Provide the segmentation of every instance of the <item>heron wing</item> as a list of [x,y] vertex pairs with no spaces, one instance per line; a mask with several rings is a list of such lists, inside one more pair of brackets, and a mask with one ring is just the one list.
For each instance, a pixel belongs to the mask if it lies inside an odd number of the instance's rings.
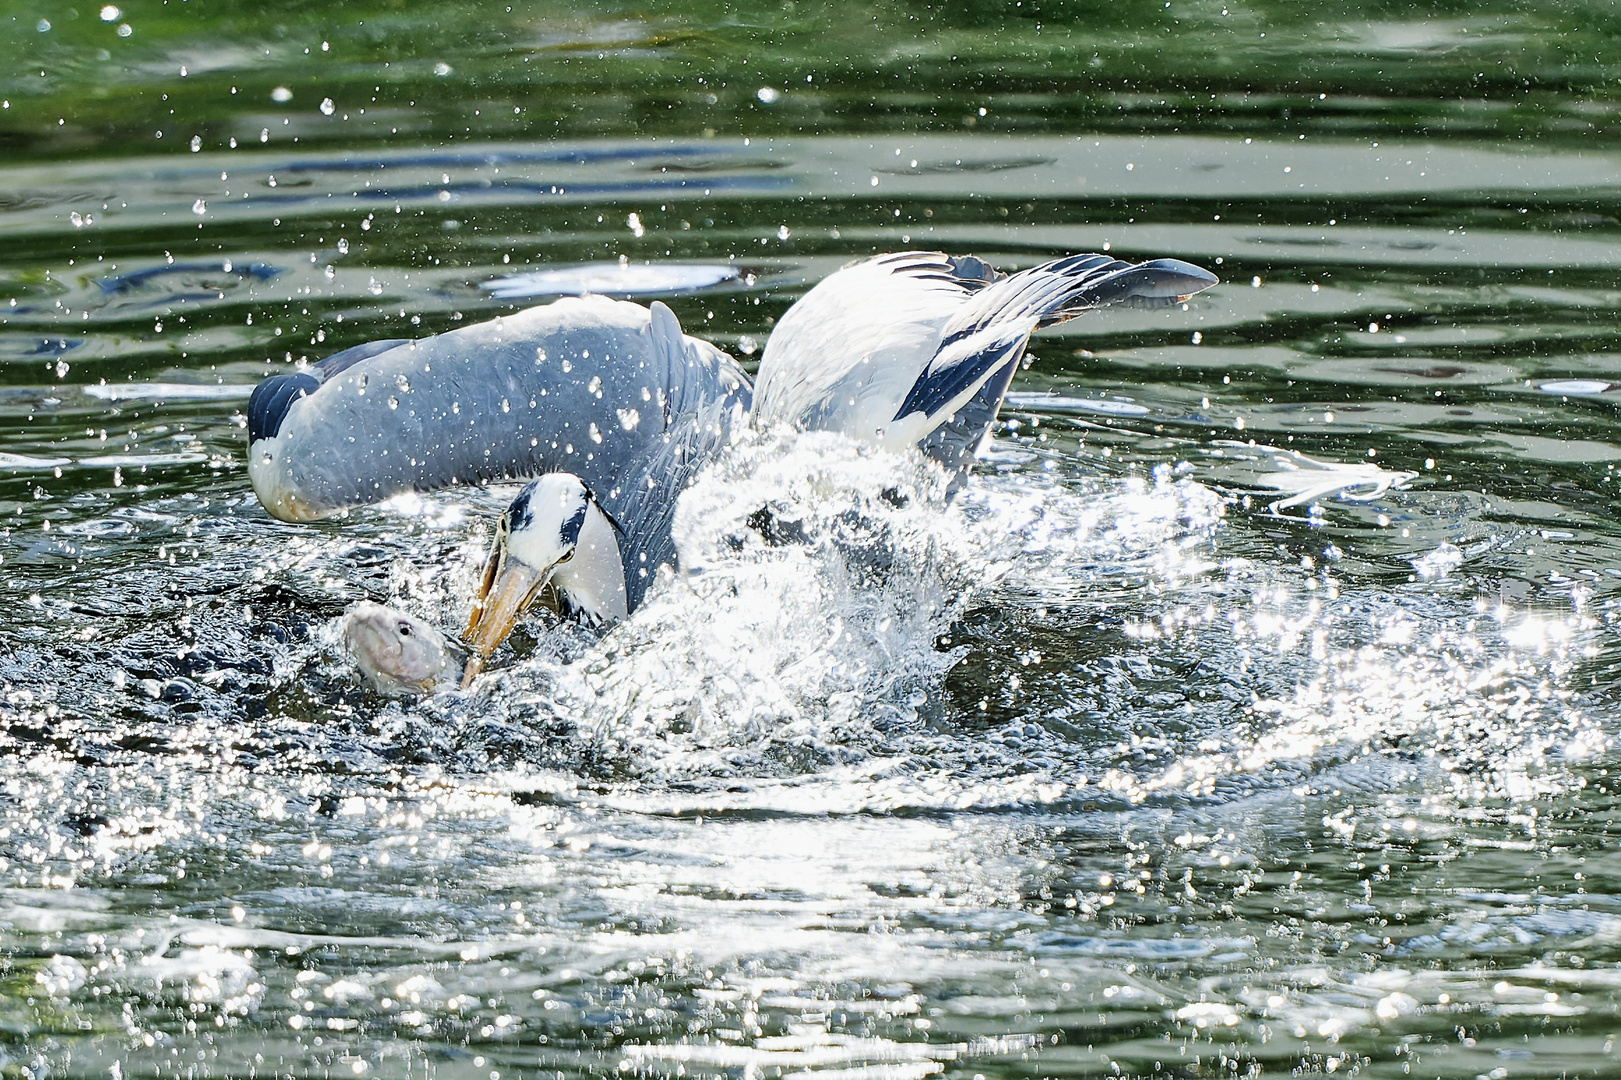
[[1190,264],[1169,258],[1134,265],[1099,253],[1066,257],[1004,277],[969,295],[943,328],[938,350],[920,372],[890,421],[890,441],[917,444],[930,456],[955,469],[964,469],[991,427],[1033,330],[1072,318],[1092,308],[1125,302],[1154,305],[1173,304],[1214,283],[1216,277]]
[[969,296],[987,287],[995,276],[986,263],[974,258],[956,259],[934,252],[905,252],[867,260],[834,273],[801,297],[780,320],[767,343],[757,375],[755,421],[761,425],[784,422],[806,429],[837,430],[862,438],[884,442],[883,429],[939,347],[941,329]]
[[747,401],[748,379],[724,352],[682,334],[674,314],[599,297],[571,298],[356,358],[352,351],[338,356],[314,388],[284,384],[265,392],[266,420],[280,407],[279,423],[262,425],[250,448],[250,474],[261,500],[273,515],[304,520],[407,491],[561,471],[573,472],[595,490],[607,489],[625,464],[662,435],[678,412],[710,398]]

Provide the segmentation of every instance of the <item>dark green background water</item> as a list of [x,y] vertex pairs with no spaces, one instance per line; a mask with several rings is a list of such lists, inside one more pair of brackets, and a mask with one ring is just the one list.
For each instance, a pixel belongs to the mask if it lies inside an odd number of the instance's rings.
[[[141,3],[77,8],[2,2],[0,10],[0,1065],[7,1076],[544,1076],[617,1074],[860,1077],[1102,1075],[1610,1076],[1621,1022],[1621,865],[1615,852],[1616,489],[1620,18],[1612,5],[979,4],[547,5]],[[427,514],[375,510],[320,528],[271,523],[246,488],[242,405],[258,377],[371,338],[428,334],[550,298],[498,299],[486,284],[540,268],[687,266],[692,288],[654,287],[689,328],[752,360],[791,300],[849,258],[917,246],[980,254],[1007,270],[1076,250],[1189,258],[1224,278],[1184,311],[1100,313],[1041,336],[989,460],[940,528],[959,562],[919,579],[963,600],[939,622],[891,630],[897,593],[765,577],[732,606],[663,607],[569,668],[537,624],[535,668],[472,702],[390,705],[356,689],[329,629],[346,604],[372,594],[454,620],[458,589],[501,493],[435,497]],[[692,713],[653,721],[613,696],[645,683]],[[828,618],[866,634],[846,652]]]

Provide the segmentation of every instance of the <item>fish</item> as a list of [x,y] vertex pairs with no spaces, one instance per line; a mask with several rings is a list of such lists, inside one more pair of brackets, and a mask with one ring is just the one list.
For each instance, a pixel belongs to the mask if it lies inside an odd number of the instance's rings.
[[463,666],[442,634],[427,623],[393,607],[364,600],[345,612],[342,630],[344,643],[367,684],[383,695],[393,697],[427,695],[446,689],[454,689],[460,681]]

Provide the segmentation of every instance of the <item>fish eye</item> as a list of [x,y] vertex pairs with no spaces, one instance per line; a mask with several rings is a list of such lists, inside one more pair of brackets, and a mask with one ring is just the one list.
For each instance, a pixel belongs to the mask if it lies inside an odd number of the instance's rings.
[[411,630],[409,624],[401,622],[398,626],[398,632],[403,637],[407,637],[411,636]]

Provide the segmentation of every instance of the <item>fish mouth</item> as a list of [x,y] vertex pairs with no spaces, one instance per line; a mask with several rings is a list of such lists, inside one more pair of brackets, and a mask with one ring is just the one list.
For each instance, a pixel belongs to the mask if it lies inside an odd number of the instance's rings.
[[487,562],[482,581],[472,608],[464,638],[472,650],[460,686],[465,690],[481,671],[483,664],[512,631],[525,611],[549,581],[556,565],[540,570],[507,555],[504,545],[498,541]]

